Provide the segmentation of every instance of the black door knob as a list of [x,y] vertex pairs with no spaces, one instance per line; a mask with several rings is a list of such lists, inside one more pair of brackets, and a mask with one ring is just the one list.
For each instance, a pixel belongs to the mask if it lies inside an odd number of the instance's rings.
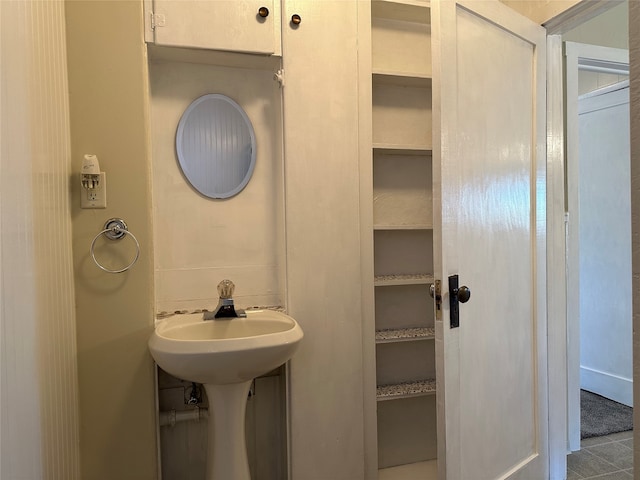
[[464,303],[465,303],[470,299],[471,293],[470,289],[466,286],[461,286],[458,290],[457,294],[459,302]]
[[301,19],[300,15],[296,14],[293,14],[291,18],[291,23],[296,26],[300,24],[301,23]]
[[258,11],[258,15],[263,18],[266,18],[269,14],[269,9],[266,7],[260,7]]

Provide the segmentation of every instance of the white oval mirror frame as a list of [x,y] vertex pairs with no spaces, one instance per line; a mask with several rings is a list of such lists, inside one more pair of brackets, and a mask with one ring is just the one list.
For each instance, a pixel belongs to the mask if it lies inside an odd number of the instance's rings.
[[208,94],[195,99],[184,112],[179,122],[176,137],[176,150],[181,169],[190,184],[203,195],[210,198],[221,199],[232,197],[244,189],[251,177],[255,166],[256,156],[256,143],[254,130],[246,113],[233,99],[221,94]]

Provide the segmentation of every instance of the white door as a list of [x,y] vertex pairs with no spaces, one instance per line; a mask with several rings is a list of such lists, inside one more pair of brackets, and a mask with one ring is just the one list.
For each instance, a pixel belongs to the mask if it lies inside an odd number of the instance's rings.
[[[545,30],[497,1],[450,1],[432,2],[434,85],[434,176],[435,264],[436,278],[442,281],[442,307],[436,324],[438,379],[439,451],[439,476],[448,480],[520,478],[540,480],[548,477],[546,336],[545,97]],[[450,327],[450,291],[447,278],[458,274],[460,286],[467,286],[472,293],[468,302],[459,304],[459,328]]]

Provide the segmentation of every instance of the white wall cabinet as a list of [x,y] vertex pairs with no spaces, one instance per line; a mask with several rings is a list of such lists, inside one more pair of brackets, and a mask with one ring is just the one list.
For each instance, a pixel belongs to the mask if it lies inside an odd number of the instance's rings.
[[280,55],[280,0],[217,0],[213,1],[193,0],[147,0],[145,4],[146,40],[157,45],[274,55]]

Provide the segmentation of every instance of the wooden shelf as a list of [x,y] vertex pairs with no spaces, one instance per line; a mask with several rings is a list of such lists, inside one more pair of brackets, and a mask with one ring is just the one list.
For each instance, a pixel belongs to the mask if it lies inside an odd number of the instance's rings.
[[430,284],[434,282],[434,276],[430,274],[400,274],[396,275],[378,275],[374,277],[374,286],[393,286]]
[[422,461],[409,464],[399,465],[391,467],[382,468],[378,470],[378,480],[395,480],[404,478],[405,479],[437,479],[437,460],[433,460]]
[[377,344],[393,343],[402,342],[413,341],[430,340],[435,338],[435,329],[432,327],[418,327],[414,328],[388,329],[376,331],[375,338]]
[[377,70],[372,71],[372,80],[374,84],[381,85],[394,85],[410,87],[427,88],[431,88],[432,84],[432,79],[431,75],[421,73],[409,72],[400,72]]
[[432,147],[429,145],[415,145],[401,144],[379,143],[374,143],[372,146],[373,149],[389,155],[432,155]]
[[407,224],[403,225],[374,225],[374,230],[386,231],[387,230],[432,230],[434,226],[425,224]]
[[259,55],[246,53],[219,51],[203,49],[177,47],[147,44],[147,50],[150,63],[165,63],[169,62],[188,63],[233,67],[248,68],[259,70],[273,71],[278,69],[281,61],[281,56],[273,55]]
[[425,24],[430,24],[430,2],[423,0],[373,0],[371,3],[371,13],[373,17],[396,20]]
[[436,392],[436,379],[426,379],[417,381],[386,385],[377,386],[376,392],[377,396],[377,401],[384,401],[408,398],[423,396],[434,395]]

